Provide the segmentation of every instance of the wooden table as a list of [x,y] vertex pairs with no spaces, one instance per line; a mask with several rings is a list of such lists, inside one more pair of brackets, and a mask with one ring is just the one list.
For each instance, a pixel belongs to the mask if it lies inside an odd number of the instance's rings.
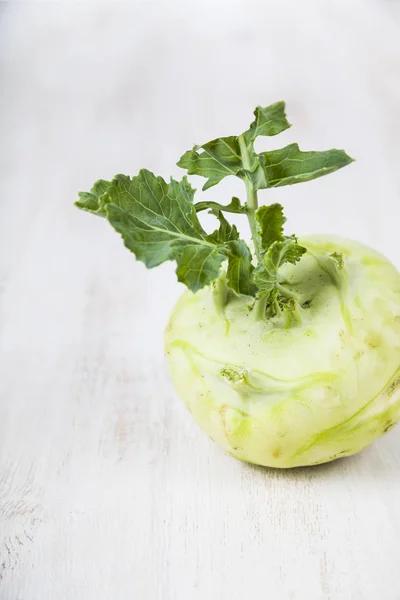
[[[5,3],[2,7],[2,137],[0,239],[0,592],[1,600],[356,600],[400,600],[400,431],[399,427],[358,456],[316,468],[282,472],[247,466],[228,457],[200,432],[174,392],[167,375],[162,337],[168,315],[181,290],[170,264],[149,272],[128,253],[106,222],[78,212],[72,205],[78,189],[88,189],[94,180],[121,172],[134,174],[144,166],[166,177],[181,175],[174,162],[194,143],[242,131],[249,124],[254,106],[285,98],[292,129],[266,143],[266,148],[297,141],[306,149],[344,147],[358,161],[340,173],[300,186],[262,193],[262,201],[284,203],[290,232],[325,231],[356,238],[379,249],[400,266],[399,237],[400,67],[400,15],[397,2],[360,0],[270,2],[263,0],[221,0],[187,3],[176,1],[150,3]],[[227,180],[207,195],[222,203],[242,191],[236,182]]]

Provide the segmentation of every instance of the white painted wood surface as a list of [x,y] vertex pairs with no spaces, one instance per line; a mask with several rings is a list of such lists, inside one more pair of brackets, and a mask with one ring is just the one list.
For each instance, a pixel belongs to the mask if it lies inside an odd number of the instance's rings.
[[[95,179],[147,167],[163,175],[179,174],[175,161],[192,143],[242,130],[248,123],[254,104],[286,99],[293,128],[281,136],[279,145],[298,140],[304,148],[343,147],[359,160],[339,174],[304,185],[271,192],[267,199],[285,203],[290,228],[297,232],[324,231],[355,237],[382,250],[400,267],[399,223],[400,79],[400,12],[396,1],[344,0],[329,1],[204,0],[200,2],[148,2],[141,3],[4,3],[1,10],[2,61],[0,263],[0,594],[1,600],[240,600],[244,598],[280,600],[400,600],[400,434],[399,427],[359,456],[318,468],[281,472],[246,466],[223,454],[194,424],[169,383],[161,340],[168,315],[180,291],[171,265],[149,272],[134,260],[108,225],[71,207],[78,189],[87,189]],[[219,202],[242,190],[228,180],[212,193]]]

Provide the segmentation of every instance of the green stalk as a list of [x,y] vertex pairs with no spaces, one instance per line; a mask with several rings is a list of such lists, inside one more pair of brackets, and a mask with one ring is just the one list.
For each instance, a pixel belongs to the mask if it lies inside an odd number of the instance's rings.
[[[257,193],[250,178],[246,174],[245,178],[246,196],[246,213],[250,227],[251,235],[257,260],[259,264],[262,258],[257,227],[256,216],[256,212],[258,208],[258,202]],[[249,172],[251,168],[250,159],[247,146],[243,134],[238,139],[244,168]],[[266,298],[255,300],[254,307],[254,312],[256,320],[264,320],[266,312]]]
[[277,282],[276,286],[280,293],[287,298],[293,299],[299,306],[301,304],[301,300],[300,296],[291,290],[290,290],[284,286]]
[[[256,218],[255,214],[258,208],[258,202],[257,193],[250,178],[246,175],[245,179],[246,195],[247,199],[246,204],[246,212],[249,223],[256,256],[259,263],[261,260],[261,251],[259,243]],[[251,168],[250,159],[247,146],[243,134],[238,139],[244,168],[249,171]]]
[[254,311],[255,318],[257,321],[261,321],[265,319],[266,313],[267,297],[264,297],[257,300],[255,300],[253,309]]
[[286,310],[285,313],[285,317],[286,321],[285,328],[289,328],[293,326],[293,325],[297,325],[302,323],[302,309],[300,305],[295,301],[293,306],[290,310]]
[[226,316],[225,311],[226,306],[228,301],[229,293],[229,287],[228,287],[225,274],[222,274],[218,280],[213,284],[213,288],[212,297],[215,309],[217,314],[224,319],[226,329],[225,333],[228,334],[230,326],[230,323]]

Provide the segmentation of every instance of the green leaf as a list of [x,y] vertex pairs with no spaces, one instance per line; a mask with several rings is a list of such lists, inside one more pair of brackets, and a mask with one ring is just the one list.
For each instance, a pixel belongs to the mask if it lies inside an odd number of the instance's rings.
[[[286,262],[296,263],[306,250],[299,246],[295,237],[285,237],[283,233],[285,218],[279,203],[258,209],[257,190],[308,181],[334,171],[353,161],[343,150],[334,149],[321,152],[302,152],[295,143],[278,150],[256,153],[253,145],[258,136],[274,136],[290,127],[285,112],[285,102],[278,102],[266,107],[257,107],[254,112],[254,120],[242,135],[218,138],[194,148],[183,155],[177,164],[191,173],[207,178],[203,190],[213,186],[227,176],[234,175],[244,180],[248,202],[243,206],[235,196],[228,205],[211,202],[193,203],[194,191],[185,177],[180,183],[172,179],[169,183],[145,170],[140,171],[136,177],[117,175],[112,181],[98,180],[90,191],[80,193],[76,205],[83,210],[105,217],[121,235],[125,244],[147,267],[152,268],[168,260],[177,261],[177,278],[194,292],[219,277],[222,263],[227,262],[226,280],[231,289],[240,294],[250,294],[265,299],[259,304],[265,306],[267,301],[282,306],[296,305],[298,299],[278,281],[279,269]],[[237,228],[226,220],[224,213],[247,214],[258,264],[254,269],[250,249],[239,237]],[[219,219],[219,228],[209,235],[201,225],[196,213],[207,210]],[[339,270],[343,265],[343,257],[332,254],[332,262]]]
[[228,286],[238,294],[255,295],[256,289],[252,279],[252,275],[254,268],[252,264],[252,255],[247,245],[244,241],[239,239],[239,235],[236,226],[228,223],[221,211],[217,211],[216,215],[220,222],[220,227],[206,238],[208,240],[223,247],[228,259],[227,278]]
[[298,144],[295,143],[278,150],[264,152],[259,155],[262,168],[265,174],[266,185],[263,187],[276,187],[308,181],[333,172],[349,164],[354,160],[350,157],[342,150],[333,149],[325,151],[318,151],[302,152],[299,148]]
[[242,240],[237,240],[228,244],[229,259],[227,273],[227,279],[229,287],[233,289],[236,293],[255,296],[256,288],[253,281],[253,274],[254,268],[252,264],[252,255],[246,243]]
[[298,244],[296,237],[292,236],[280,241],[276,241],[271,244],[265,254],[261,263],[256,268],[254,272],[254,281],[258,288],[258,297],[261,298],[267,296],[276,290],[284,295],[284,288],[280,284],[278,278],[278,273],[279,269],[283,264],[288,263],[294,264],[300,260],[306,249]]
[[245,206],[242,206],[239,199],[237,197],[233,197],[231,201],[228,205],[222,205],[216,202],[210,201],[204,201],[196,203],[194,206],[197,212],[210,209],[210,213],[216,215],[219,211],[230,212],[230,213],[243,214],[246,212]]
[[107,202],[107,193],[112,183],[104,180],[98,180],[92,188],[90,192],[81,192],[78,194],[79,200],[75,202],[75,205],[83,210],[105,217],[106,215],[105,210],[105,206]]
[[195,212],[193,202],[194,191],[186,179],[179,183],[173,180],[168,184],[160,177],[156,177],[150,172],[142,169],[136,177],[130,178],[124,175],[116,175],[108,191],[110,203],[106,205],[107,218],[113,226],[122,236],[127,247],[134,252],[137,258],[145,263],[148,268],[157,266],[166,260],[174,259],[184,245],[191,243],[207,245],[205,233],[202,229]]
[[[254,112],[255,118],[250,127],[242,136],[235,136],[220,138],[196,147],[182,156],[177,165],[187,169],[189,174],[197,174],[208,178],[204,190],[218,183],[225,177],[229,175],[235,175],[242,179],[250,180],[255,190],[293,184],[311,180],[330,173],[351,163],[353,159],[342,150],[333,149],[319,152],[303,152],[299,149],[298,144],[292,144],[280,149],[256,154],[254,150],[254,141],[259,136],[273,136],[287,129],[290,125],[286,117],[284,102],[278,102],[266,107],[257,107]],[[244,147],[240,148],[239,137],[244,139]],[[204,150],[199,154],[198,149]]]
[[[116,231],[120,233],[126,246],[150,269],[168,260],[176,260],[178,280],[185,284],[194,292],[218,278],[222,262],[228,260],[228,283],[236,293],[254,293],[254,287],[250,283],[252,269],[250,251],[244,242],[240,241],[236,226],[229,224],[222,212],[213,207],[220,224],[218,229],[208,235],[200,225],[193,202],[194,190],[185,178],[180,182],[172,180],[168,183],[146,170],[141,170],[137,176],[132,178],[122,175],[117,175],[112,182],[97,182],[89,193],[81,193],[77,205],[85,210],[98,214],[102,211]],[[232,204],[237,205],[237,198]]]
[[273,204],[271,205],[262,207],[257,211],[256,216],[260,226],[260,233],[262,250],[266,251],[273,242],[283,240],[283,227],[286,220],[283,214],[283,207],[279,204]]
[[206,237],[208,241],[214,244],[223,244],[226,242],[236,240],[239,238],[239,234],[235,225],[231,225],[225,218],[221,211],[217,211],[215,214],[220,222],[220,227],[211,234]]
[[172,179],[168,184],[160,177],[156,177],[148,171],[142,170],[137,177],[130,178],[123,175],[116,175],[107,192],[108,202],[105,206],[106,215],[110,223],[121,235],[126,246],[150,269],[167,260],[176,260],[178,264],[177,272],[179,280],[186,284],[194,292],[217,278],[219,274],[221,264],[227,257],[222,248],[208,240],[206,234],[199,223],[193,203],[194,190],[185,178],[179,183]]
[[253,172],[259,167],[259,157],[254,153],[253,142],[257,136],[270,136],[275,135],[291,126],[285,116],[285,102],[279,102],[266,107],[257,107],[254,112],[255,119],[251,124],[249,130],[242,134],[245,142],[245,159],[239,143],[239,136],[234,136],[219,138],[193,148],[184,154],[177,164],[187,170],[189,174],[196,174],[207,178],[203,191],[217,184],[226,176],[233,175],[244,178],[248,171]]
[[281,101],[263,108],[264,107],[257,106],[254,112],[255,119],[251,124],[249,130],[245,132],[244,136],[247,144],[254,141],[259,136],[273,136],[282,132],[291,126],[286,117],[285,110],[285,102]]
[[177,262],[178,264],[176,272],[179,281],[183,283],[194,293],[218,278],[222,262],[227,259],[225,255],[218,246],[212,247],[195,244],[191,245],[187,245],[183,248],[183,252],[177,256]]
[[[213,140],[201,146],[196,146],[191,150],[185,153],[178,162],[177,165],[188,170],[188,174],[196,174],[208,178],[208,180],[202,189],[205,190],[217,184],[225,177],[229,175],[236,175],[242,168],[242,161],[238,139],[236,136],[230,136]],[[204,150],[199,154],[198,149]]]

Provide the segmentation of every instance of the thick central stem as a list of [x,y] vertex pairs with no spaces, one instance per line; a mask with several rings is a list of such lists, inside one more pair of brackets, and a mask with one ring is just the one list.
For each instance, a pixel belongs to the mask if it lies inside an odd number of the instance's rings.
[[[246,194],[247,198],[246,205],[246,212],[248,219],[255,251],[258,262],[261,262],[261,253],[259,243],[256,218],[255,214],[258,208],[258,204],[257,193],[249,176],[246,174],[245,178]],[[243,134],[238,139],[244,168],[247,172],[251,170],[250,158],[247,146]]]

